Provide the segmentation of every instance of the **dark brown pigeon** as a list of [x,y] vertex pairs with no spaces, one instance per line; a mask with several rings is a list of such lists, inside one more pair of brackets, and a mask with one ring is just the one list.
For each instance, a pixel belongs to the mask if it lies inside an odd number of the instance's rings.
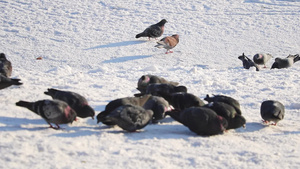
[[19,79],[15,79],[6,77],[2,75],[0,75],[0,90],[8,87],[12,85],[22,85],[22,83],[18,82],[21,80]]
[[63,91],[51,88],[47,91],[43,93],[50,96],[54,99],[60,100],[65,102],[76,112],[77,116],[82,118],[91,117],[94,119],[95,114],[94,109],[89,106],[87,101],[84,97],[77,93],[69,91]]
[[203,99],[210,103],[211,102],[223,102],[228,104],[234,107],[237,113],[237,114],[241,115],[242,113],[241,111],[239,102],[233,98],[228,96],[222,95],[213,95],[213,97],[211,97],[208,95],[207,94],[206,98]]
[[12,65],[10,61],[8,60],[7,59],[4,53],[0,53],[0,75],[2,75],[6,77],[11,77],[12,71]]
[[150,41],[150,38],[157,38],[161,36],[163,34],[164,30],[164,26],[167,21],[164,19],[161,20],[161,21],[156,24],[150,26],[143,31],[143,32],[136,35],[136,38],[144,37],[148,37]]
[[267,100],[263,102],[262,102],[260,110],[261,115],[262,119],[263,117],[264,123],[268,124],[270,122],[274,122],[273,126],[274,125],[276,125],[279,121],[283,119],[285,114],[285,108],[283,104],[278,101],[272,100]]
[[[72,123],[76,118],[76,112],[66,103],[62,101],[58,100],[41,100],[34,102],[20,101],[16,103],[17,106],[24,107],[32,111],[38,115],[39,115],[49,124],[51,128],[55,129],[59,129],[60,128],[59,124],[63,124]],[[52,123],[56,125],[56,127],[51,124]]]
[[129,105],[125,105],[117,108],[111,112],[105,117],[107,119],[105,120],[111,121],[120,127],[124,130],[131,132],[144,128],[151,120],[153,115],[153,111],[151,110],[146,110],[143,108],[139,106]]
[[244,52],[242,55],[237,58],[240,59],[242,61],[244,69],[245,68],[246,69],[250,69],[250,67],[255,67],[257,72],[258,70],[259,72],[259,67],[250,59],[246,56],[245,56]]
[[271,69],[277,68],[278,69],[286,68],[290,67],[296,62],[300,60],[300,58],[298,54],[294,55],[290,55],[286,57],[288,58],[275,58],[275,61],[272,66]]
[[207,136],[219,134],[226,130],[228,123],[226,119],[221,116],[217,115],[214,111],[208,108],[202,107],[193,107],[185,109],[182,111],[178,111],[168,112],[167,114],[171,116],[172,118],[186,126],[192,131],[199,135],[202,135]]
[[264,65],[264,68],[266,68],[266,63],[272,58],[274,57],[270,54],[268,53],[257,53],[259,54],[255,54],[253,57],[254,64],[255,63],[258,65]]
[[165,37],[163,38],[159,41],[158,41],[156,46],[155,47],[160,48],[164,48],[168,51],[165,52],[167,53],[165,54],[172,53],[174,52],[169,50],[172,49],[179,43],[179,35],[177,34],[173,34],[175,35]]

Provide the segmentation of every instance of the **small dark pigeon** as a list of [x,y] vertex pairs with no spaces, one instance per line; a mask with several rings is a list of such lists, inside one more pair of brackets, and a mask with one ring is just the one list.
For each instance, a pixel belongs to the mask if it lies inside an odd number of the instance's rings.
[[194,132],[199,135],[207,136],[219,134],[226,130],[228,123],[226,119],[221,116],[217,115],[217,113],[210,109],[205,107],[192,107],[190,108],[185,109],[182,111],[178,111],[168,112],[167,114],[169,115],[175,120],[181,123],[186,126],[193,132]]
[[246,120],[243,116],[238,114],[233,106],[230,105],[226,103],[222,102],[212,102],[204,106],[207,107],[213,110],[219,115],[223,117],[228,121],[228,125],[227,129],[234,129],[242,127],[245,127],[246,121]]
[[208,95],[207,94],[206,98],[203,99],[210,103],[211,102],[223,102],[228,104],[234,107],[237,113],[237,114],[242,115],[241,108],[240,110],[240,105],[238,101],[231,97],[223,95],[213,95],[213,97],[211,97]]
[[278,101],[272,100],[267,100],[263,102],[262,102],[260,110],[261,115],[262,119],[263,117],[264,123],[268,124],[270,122],[274,122],[274,125],[276,125],[279,121],[283,119],[285,114],[285,108],[283,104]]
[[152,121],[153,123],[157,123],[158,121],[163,119],[165,118],[165,114],[167,111],[171,111],[171,108],[169,104],[164,98],[157,96],[151,96],[143,106],[144,109],[148,110],[152,110],[154,114],[153,113],[153,117]]
[[[58,100],[41,100],[34,102],[20,101],[16,103],[17,106],[24,107],[32,111],[38,115],[39,115],[49,124],[51,128],[55,129],[59,129],[60,128],[59,124],[63,124],[72,123],[76,118],[76,112],[66,103],[62,101]],[[51,124],[52,123],[56,125],[56,127]]]
[[8,60],[7,59],[4,53],[0,53],[0,75],[2,75],[9,78],[10,76],[11,78],[12,72],[12,65],[10,61]]
[[22,85],[22,83],[18,82],[21,80],[19,79],[9,78],[2,75],[0,75],[0,90],[8,87],[14,85]]
[[90,106],[89,106],[87,101],[84,97],[77,93],[69,91],[63,91],[51,88],[47,91],[43,93],[50,96],[54,99],[60,100],[66,102],[72,109],[76,111],[78,117],[84,118],[88,117],[92,117],[94,120],[95,112]]
[[160,91],[160,95],[168,101],[170,105],[172,105],[175,110],[180,111],[190,107],[200,107],[205,105],[205,103],[198,97],[193,94],[189,93],[185,93],[181,92],[169,94],[161,92]]
[[131,132],[144,128],[151,120],[153,115],[153,111],[151,110],[146,110],[143,108],[139,106],[129,105],[125,105],[117,108],[110,113],[105,117],[108,121],[111,121],[117,125],[124,130]]
[[145,94],[147,87],[150,84],[156,83],[165,84],[170,84],[176,86],[180,83],[176,82],[169,81],[161,77],[153,75],[144,75],[140,77],[137,84],[137,90],[138,90],[142,93],[140,94]]
[[160,96],[159,93],[160,92],[162,92],[170,94],[174,93],[181,92],[187,93],[187,87],[183,86],[177,86],[170,84],[155,83],[147,85],[146,94],[150,94],[154,96]]
[[242,55],[237,58],[240,59],[242,61],[244,69],[245,68],[246,69],[250,69],[250,67],[255,67],[257,72],[258,70],[259,72],[259,67],[250,59],[246,56],[245,57],[244,52]]
[[121,106],[128,105],[130,105],[143,106],[151,96],[152,95],[142,95],[144,96],[136,97],[128,97],[116,99],[109,102],[106,106],[104,111],[100,112],[97,116],[97,123],[101,122],[106,125],[114,125],[116,124],[105,117],[108,115],[117,108]]
[[253,57],[254,64],[255,63],[258,65],[264,65],[264,68],[266,68],[266,63],[272,58],[274,57],[270,54],[268,53],[257,53],[259,54],[255,54]]
[[177,34],[173,34],[175,35],[165,37],[161,39],[161,40],[157,42],[157,46],[156,44],[155,47],[160,48],[165,48],[167,50],[165,54],[172,53],[174,52],[169,50],[173,49],[179,42],[179,35]]
[[161,21],[156,24],[150,26],[143,31],[143,32],[136,35],[136,38],[144,37],[148,37],[150,41],[150,38],[157,38],[161,36],[163,34],[164,30],[164,26],[167,21],[164,19],[161,20]]
[[275,61],[272,66],[271,69],[277,68],[278,69],[286,68],[290,67],[296,62],[300,60],[300,58],[298,54],[294,55],[290,55],[286,57],[288,58],[275,58]]

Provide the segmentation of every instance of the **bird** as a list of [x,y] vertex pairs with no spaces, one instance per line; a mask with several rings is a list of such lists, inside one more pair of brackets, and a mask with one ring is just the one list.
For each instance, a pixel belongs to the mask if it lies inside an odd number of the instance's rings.
[[177,34],[175,34],[171,36],[167,36],[163,38],[159,41],[158,41],[156,46],[155,44],[155,47],[160,48],[165,48],[167,51],[166,50],[165,54],[172,53],[174,52],[169,50],[173,49],[179,42],[179,35]]
[[149,84],[146,89],[146,94],[150,94],[156,96],[160,96],[159,93],[160,92],[164,92],[169,94],[178,92],[182,92],[187,93],[187,87],[185,86],[177,86],[170,84],[154,83],[153,84]]
[[150,41],[150,38],[156,38],[160,37],[163,33],[164,31],[164,26],[166,22],[167,24],[167,20],[166,19],[162,19],[161,21],[148,27],[142,32],[136,35],[136,38],[144,37],[148,37]]
[[171,116],[173,119],[181,123],[187,127],[193,132],[199,135],[208,136],[219,134],[226,130],[228,123],[226,119],[221,116],[217,115],[218,114],[214,111],[208,108],[204,107],[191,107],[185,109],[181,111],[175,111],[167,112],[167,115]]
[[275,62],[272,65],[271,69],[277,68],[278,69],[286,68],[290,67],[296,62],[300,60],[299,54],[295,54],[297,55],[290,55],[285,58],[278,58],[280,57],[275,58]]
[[237,58],[240,59],[242,61],[244,69],[245,68],[246,69],[250,69],[250,67],[255,67],[257,72],[258,70],[259,72],[259,67],[250,59],[246,56],[245,56],[244,52],[242,55]]
[[153,116],[152,123],[156,123],[160,120],[164,119],[165,118],[165,114],[167,111],[171,111],[172,108],[171,108],[169,104],[163,97],[155,96],[151,96],[145,103],[142,107],[147,110],[152,110],[153,112]]
[[137,84],[137,88],[135,88],[141,92],[141,94],[145,94],[147,87],[150,84],[156,83],[165,84],[170,84],[176,86],[180,83],[177,82],[169,81],[163,78],[164,77],[155,76],[157,75],[153,75],[147,74],[149,75],[144,75],[140,77]]
[[153,115],[153,111],[151,110],[146,110],[143,108],[139,106],[131,105],[124,105],[115,109],[105,117],[108,121],[111,121],[124,130],[131,132],[135,132],[137,130],[144,128],[151,120]]
[[[60,129],[60,128],[59,124],[63,124],[72,123],[76,118],[76,112],[66,103],[62,101],[58,100],[49,100],[45,99],[47,100],[41,100],[33,102],[24,101],[20,100],[20,101],[15,103],[17,106],[24,107],[30,110],[43,118],[50,126],[50,128],[56,129]],[[57,125],[55,126],[51,125],[53,124]]]
[[246,120],[243,116],[237,113],[233,106],[230,105],[226,103],[222,102],[212,102],[208,104],[203,107],[207,107],[213,110],[219,115],[223,117],[227,120],[228,124],[227,130],[231,129],[235,129],[240,127],[244,127],[245,129]]
[[9,78],[4,76],[0,74],[0,90],[8,87],[12,85],[21,85],[24,84],[20,82],[20,79],[13,78]]
[[276,125],[279,121],[283,119],[285,114],[285,108],[283,104],[281,102],[273,100],[265,100],[267,101],[263,101],[260,108],[261,117],[262,117],[264,123],[267,124],[270,122],[274,122],[273,125]]
[[10,61],[8,60],[7,59],[4,53],[0,53],[0,74],[6,77],[11,77],[12,73],[12,65]]
[[69,91],[64,91],[52,88],[48,88],[46,92],[43,93],[50,96],[54,99],[60,100],[66,102],[77,114],[77,116],[83,118],[92,117],[94,120],[95,112],[91,106],[89,106],[88,102],[85,97],[77,93]]
[[117,108],[121,106],[128,105],[130,105],[143,106],[151,96],[152,95],[142,95],[144,96],[136,97],[129,97],[119,98],[111,101],[105,106],[105,110],[99,113],[96,118],[97,118],[97,123],[99,123],[101,122],[106,125],[117,125],[112,121],[111,121],[105,117],[107,116]]
[[274,57],[270,54],[268,53],[258,53],[254,55],[253,58],[254,63],[256,63],[258,65],[264,65],[264,68],[266,68],[266,63],[272,58]]
[[231,97],[223,95],[213,95],[213,97],[211,97],[207,94],[205,98],[203,99],[210,103],[211,102],[223,102],[228,104],[232,106],[233,106],[237,113],[237,114],[241,115],[242,113],[241,111],[239,102],[235,99]]

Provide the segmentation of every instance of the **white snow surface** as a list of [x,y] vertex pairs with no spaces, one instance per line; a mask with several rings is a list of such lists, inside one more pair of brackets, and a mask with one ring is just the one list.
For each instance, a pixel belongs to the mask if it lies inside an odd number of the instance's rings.
[[[116,169],[127,168],[175,169],[186,168],[300,168],[300,100],[299,95],[300,73],[300,63],[296,63],[290,68],[269,70],[275,58],[300,53],[300,0],[221,0],[217,1],[207,0],[198,1],[166,0],[105,0],[101,1],[75,0],[62,1],[56,0],[0,0],[0,52],[5,53],[13,66],[13,78],[20,78],[24,84],[19,87],[13,86],[0,91],[0,168],[52,168],[112,168]],[[192,132],[188,128],[168,117],[157,124],[150,124],[138,132],[127,132],[118,127],[109,127],[90,118],[82,119],[71,124],[61,125],[64,129],[54,130],[39,116],[28,110],[14,105],[19,100],[34,101],[51,98],[43,93],[48,88],[73,91],[85,96],[98,115],[108,102],[118,98],[132,96],[137,92],[137,80],[144,74],[153,74],[186,86],[189,91],[202,99],[208,94],[221,94],[233,97],[240,102],[243,115],[247,119],[246,127],[227,131],[222,134],[208,137],[199,136]],[[277,100],[284,104],[286,112],[284,119],[275,126],[268,126],[261,123],[260,106],[263,101],[268,99]],[[251,58],[258,52],[271,53],[274,57],[267,64],[267,68],[257,71],[253,69],[245,70],[238,58],[242,53]],[[135,39],[135,35],[162,19],[166,19],[165,31],[162,37],[149,40],[145,38]],[[180,38],[179,44],[173,49],[174,53],[165,55],[165,49],[158,49],[154,47],[159,39],[174,34],[179,34]]]

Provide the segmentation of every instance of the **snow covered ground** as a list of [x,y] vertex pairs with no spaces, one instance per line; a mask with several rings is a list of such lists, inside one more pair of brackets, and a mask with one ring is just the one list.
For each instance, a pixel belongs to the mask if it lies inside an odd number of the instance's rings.
[[[13,77],[22,79],[23,85],[0,90],[0,168],[115,168],[153,168],[157,169],[202,168],[300,168],[300,100],[299,95],[300,73],[300,63],[295,63],[292,68],[269,70],[275,58],[300,53],[300,0],[221,0],[217,1],[145,0],[105,0],[101,1],[73,0],[66,1],[52,0],[0,0],[0,52],[4,52],[13,65]],[[189,92],[203,98],[208,94],[222,94],[230,96],[238,100],[247,123],[245,129],[230,130],[223,134],[209,137],[198,136],[182,125],[168,117],[158,124],[147,126],[139,132],[129,133],[117,127],[110,128],[91,119],[82,119],[67,125],[62,125],[63,130],[55,130],[48,128],[48,124],[40,117],[26,109],[15,106],[15,102],[21,100],[34,101],[51,98],[42,93],[48,88],[55,88],[77,92],[85,96],[98,115],[108,102],[117,98],[131,96],[139,91],[135,90],[138,79],[145,74],[154,74],[187,86]],[[146,38],[134,39],[135,35],[162,19],[167,19],[163,36],[179,34],[180,42],[174,49],[174,53],[166,55],[165,50],[154,48],[158,39],[150,41]],[[259,110],[261,102],[268,99],[278,100],[285,105],[286,113],[284,120],[280,121],[277,126],[266,126],[262,124]],[[257,72],[253,69],[247,70],[242,67],[242,63],[237,57],[243,53],[251,58],[258,52],[269,52],[275,57],[267,63],[268,68]],[[42,60],[35,59],[42,56]]]

